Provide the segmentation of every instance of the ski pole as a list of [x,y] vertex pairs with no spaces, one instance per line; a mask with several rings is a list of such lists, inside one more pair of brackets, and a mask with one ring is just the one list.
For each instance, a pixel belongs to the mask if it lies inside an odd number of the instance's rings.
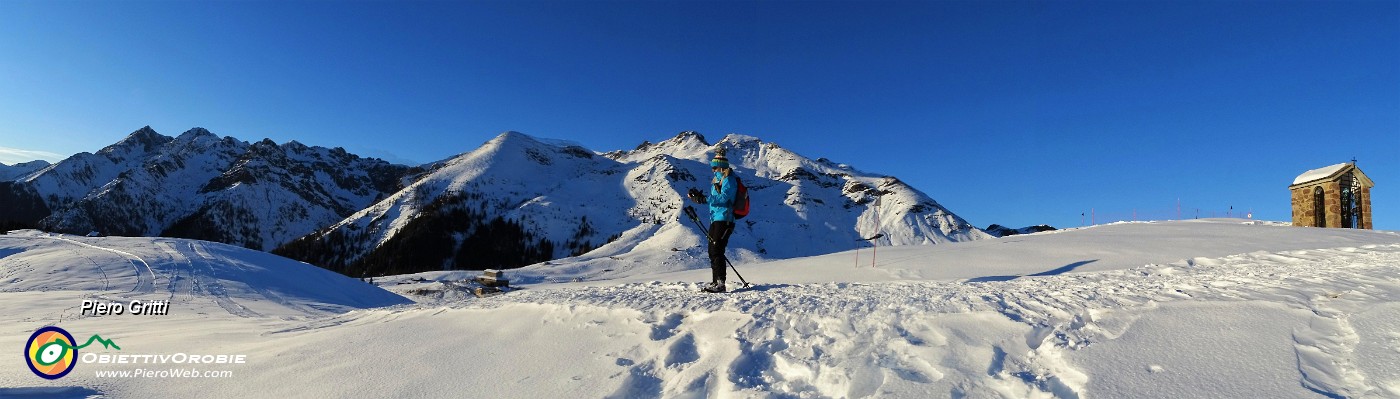
[[[706,237],[708,242],[712,244],[716,241],[709,235],[707,231],[699,220],[693,208],[688,205],[685,210],[687,215],[697,227],[701,230],[703,235]],[[727,257],[728,256],[722,254],[721,257],[741,281],[745,287],[751,286]]]
[[[714,238],[710,236],[710,231],[707,231],[703,224],[700,224],[700,217],[696,217],[696,210],[694,207],[686,206],[686,217],[690,217],[690,220],[700,228],[700,232],[703,232],[705,241],[710,241],[710,244],[714,244]],[[739,281],[742,281],[744,287],[750,287],[749,280],[743,280],[743,274],[739,274],[739,267],[734,267],[734,262],[729,262],[729,256],[725,255],[720,255],[720,258],[724,258],[725,265],[729,265],[729,269],[734,270],[734,276],[739,277]]]

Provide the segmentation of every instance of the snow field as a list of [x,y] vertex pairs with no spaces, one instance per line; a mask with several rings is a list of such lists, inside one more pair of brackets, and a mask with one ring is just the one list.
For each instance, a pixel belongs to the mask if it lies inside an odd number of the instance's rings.
[[[924,281],[858,284],[842,283],[761,286],[749,291],[716,296],[695,294],[696,284],[649,282],[599,287],[520,291],[506,296],[449,305],[455,307],[490,309],[530,319],[560,320],[559,312],[591,321],[568,324],[557,339],[569,340],[568,333],[584,331],[612,335],[635,346],[590,352],[585,357],[604,364],[611,357],[619,370],[608,376],[631,395],[680,397],[697,392],[720,397],[1088,397],[1314,397],[1319,393],[1344,397],[1395,396],[1396,350],[1357,352],[1360,343],[1396,342],[1394,310],[1361,310],[1396,301],[1400,288],[1394,267],[1400,264],[1400,244],[1314,250],[1251,253],[1217,258],[1200,258],[1115,271],[1070,274],[977,283]],[[1392,327],[1361,336],[1354,322]],[[540,303],[558,307],[541,315]],[[636,314],[617,315],[617,309],[636,309]],[[615,322],[636,327],[616,331]]]
[[[1400,237],[1393,233],[1326,230],[1209,221],[1125,224],[946,245],[889,248],[876,268],[852,268],[852,252],[739,266],[756,287],[718,296],[697,293],[709,270],[656,273],[643,268],[620,280],[533,284],[503,295],[479,298],[455,291],[421,290],[478,274],[464,271],[424,273],[385,279],[377,283],[417,301],[370,302],[389,293],[362,282],[261,253],[205,242],[156,238],[62,237],[0,236],[0,303],[0,347],[16,347],[39,326],[56,323],[78,334],[101,333],[134,353],[223,353],[248,355],[248,364],[232,368],[233,378],[184,381],[98,378],[93,373],[118,366],[85,364],[61,381],[41,380],[16,361],[0,363],[0,395],[39,394],[104,397],[245,397],[254,386],[259,397],[470,397],[963,398],[1400,397]],[[78,301],[88,298],[172,300],[172,314],[164,317],[76,317]],[[543,265],[506,273],[542,273]]]

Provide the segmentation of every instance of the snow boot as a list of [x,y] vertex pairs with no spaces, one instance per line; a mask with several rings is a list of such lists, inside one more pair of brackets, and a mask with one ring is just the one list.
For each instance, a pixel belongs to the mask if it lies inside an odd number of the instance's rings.
[[702,290],[703,292],[714,293],[721,293],[726,292],[726,287],[724,282],[713,282],[706,286]]

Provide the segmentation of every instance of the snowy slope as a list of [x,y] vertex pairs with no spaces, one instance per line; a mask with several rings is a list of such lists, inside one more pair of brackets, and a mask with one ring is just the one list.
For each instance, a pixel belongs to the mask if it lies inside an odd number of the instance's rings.
[[[350,225],[375,232],[368,243],[371,248],[380,245],[416,216],[422,205],[448,193],[480,194],[483,202],[501,204],[506,216],[524,221],[547,236],[558,241],[574,231],[565,228],[563,223],[577,222],[581,217],[593,214],[598,221],[614,221],[625,218],[619,214],[594,213],[573,214],[574,210],[598,203],[611,203],[629,200],[619,188],[604,184],[594,177],[614,175],[622,172],[619,164],[596,156],[592,152],[580,147],[555,147],[518,132],[506,132],[483,144],[480,148],[434,165],[432,173],[384,200],[352,215],[333,227],[338,228]],[[616,230],[622,225],[607,225],[605,229]]]
[[[1121,223],[943,245],[879,247],[862,246],[837,253],[764,262],[761,268],[751,268],[746,264],[738,264],[742,275],[752,281],[779,281],[787,283],[874,282],[922,280],[986,282],[1012,280],[1024,275],[1051,275],[1075,272],[1120,270],[1148,264],[1214,258],[1249,252],[1356,246],[1382,242],[1396,236],[1392,233],[1363,230],[1340,229],[1321,234],[1316,231],[1233,219],[1204,219],[1186,221]],[[537,265],[512,271],[516,282],[566,281],[556,269]],[[657,278],[657,274],[625,272],[624,261],[613,261],[618,272],[606,274],[617,282],[641,282]],[[680,281],[709,281],[708,268],[664,275]],[[700,261],[708,258],[702,247],[688,253]]]
[[[134,299],[164,299],[174,301],[174,312],[206,311],[211,303],[227,313],[241,317],[278,316],[312,316],[344,312],[349,310],[408,303],[405,299],[358,280],[352,279],[309,265],[257,251],[212,242],[168,238],[86,237],[54,234],[22,229],[0,237],[0,292],[38,292],[58,291],[75,292],[84,297]],[[70,308],[59,315],[64,320],[75,316]]]
[[[162,318],[64,318],[85,291],[37,291],[42,283],[0,293],[0,347],[20,347],[29,333],[50,322],[83,335],[97,332],[122,344],[123,350],[94,349],[97,354],[231,353],[248,355],[248,364],[198,367],[232,372],[223,378],[109,378],[96,373],[152,367],[147,365],[83,364],[63,380],[42,380],[18,365],[0,367],[0,395],[52,393],[122,397],[245,397],[250,386],[269,397],[811,397],[977,398],[1400,397],[1400,233],[1285,227],[1235,220],[1121,224],[959,243],[902,247],[873,267],[853,268],[851,252],[743,266],[758,288],[721,295],[696,294],[702,271],[632,276],[629,280],[537,285],[484,300],[467,295],[409,305],[307,317],[238,317],[208,301],[176,301],[188,310]],[[29,256],[30,275],[60,274],[74,256]],[[426,274],[378,282],[406,294],[435,283],[404,283]],[[1100,260],[1065,269],[1065,260]],[[114,258],[113,269],[132,267],[130,261]],[[139,253],[159,258],[158,248]],[[1013,247],[1014,259],[999,253]]]
[[[403,248],[403,243],[388,244],[412,223],[441,216],[442,203],[518,222],[526,234],[555,244],[552,256],[540,260],[570,257],[538,264],[558,270],[559,278],[606,278],[624,268],[628,273],[699,268],[692,251],[706,240],[681,212],[686,204],[681,194],[690,188],[703,188],[709,184],[709,160],[715,147],[723,146],[750,191],[753,212],[737,227],[731,257],[740,262],[821,254],[849,248],[857,239],[883,234],[880,245],[913,245],[991,238],[923,194],[895,178],[868,173],[824,160],[812,161],[776,145],[741,135],[730,135],[714,145],[692,131],[658,143],[644,143],[633,150],[601,154],[579,147],[508,131],[475,150],[430,166],[430,172],[403,190],[306,239],[337,243],[334,253],[320,247],[299,258],[318,264],[349,265],[374,253]],[[417,271],[455,267],[484,268],[508,266],[470,259],[472,253],[460,253],[454,257],[415,267]],[[452,233],[456,243],[462,243],[475,233],[466,230]]]

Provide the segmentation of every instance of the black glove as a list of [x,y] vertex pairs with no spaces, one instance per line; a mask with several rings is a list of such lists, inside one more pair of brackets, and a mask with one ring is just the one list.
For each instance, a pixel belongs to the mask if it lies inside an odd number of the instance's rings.
[[693,201],[700,204],[706,203],[706,196],[701,192],[693,187],[689,189],[687,196]]
[[699,223],[698,217],[693,207],[689,206],[685,206],[684,213],[692,220]]

